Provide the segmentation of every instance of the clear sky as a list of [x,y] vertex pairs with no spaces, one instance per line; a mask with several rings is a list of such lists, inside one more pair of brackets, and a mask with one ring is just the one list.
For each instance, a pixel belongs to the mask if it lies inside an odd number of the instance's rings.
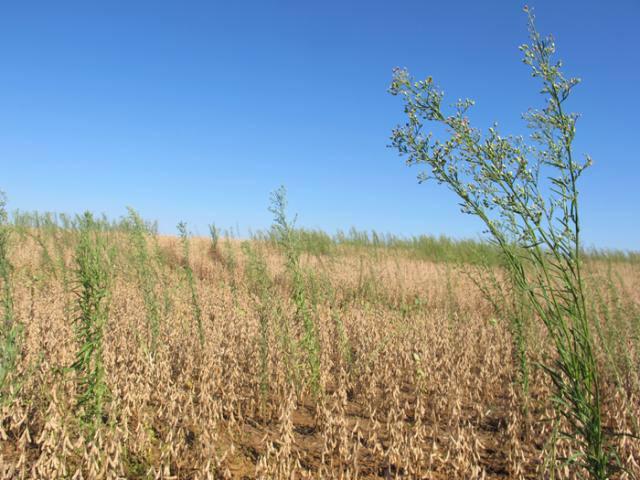
[[[0,8],[0,188],[8,194],[11,208],[74,213],[87,209],[117,217],[132,205],[147,219],[158,219],[162,232],[174,232],[177,221],[186,220],[194,233],[205,234],[208,222],[245,231],[269,226],[268,193],[282,184],[287,186],[292,213],[298,213],[299,225],[332,231],[354,227],[406,235],[424,233],[476,238],[482,229],[478,222],[458,212],[454,197],[437,184],[416,184],[417,170],[408,168],[388,145],[391,128],[402,120],[402,102],[386,93],[393,66],[407,67],[417,77],[432,75],[450,99],[472,97],[478,102],[471,120],[480,127],[497,120],[503,133],[525,133],[519,115],[529,107],[540,105],[537,89],[516,47],[526,41],[526,24],[520,1],[483,1],[268,1],[25,1],[3,2]],[[553,32],[569,74],[583,77],[569,107],[584,114],[579,122],[576,154],[591,153],[595,163],[582,182],[582,216],[586,245],[640,250],[640,161],[638,152],[640,99],[640,2],[636,0],[597,1],[593,0],[532,1],[541,32]]]

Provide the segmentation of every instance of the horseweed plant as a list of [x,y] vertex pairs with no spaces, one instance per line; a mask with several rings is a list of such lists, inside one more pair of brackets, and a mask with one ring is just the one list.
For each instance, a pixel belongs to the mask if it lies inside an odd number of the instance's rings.
[[497,275],[494,266],[488,261],[481,259],[475,269],[465,265],[461,269],[467,277],[476,286],[483,296],[492,306],[495,313],[509,318],[510,322],[509,326],[514,342],[514,352],[515,360],[518,366],[518,380],[521,390],[521,405],[525,420],[525,431],[529,426],[529,397],[530,369],[528,355],[528,332],[530,323],[531,309],[523,292],[514,281],[513,273],[509,262],[502,262],[502,266],[506,268],[510,282],[503,286]]
[[259,338],[258,340],[260,352],[261,371],[260,378],[260,388],[264,399],[269,389],[269,321],[271,313],[273,309],[273,285],[264,256],[253,248],[249,242],[243,242],[242,247],[246,257],[245,275],[247,280],[248,288],[255,294],[255,298],[259,319]]
[[65,317],[69,322],[71,319],[73,306],[70,297],[71,285],[71,281],[67,264],[65,249],[70,242],[69,237],[71,237],[68,227],[62,227],[58,226],[54,238],[54,245],[56,253],[56,258],[60,272],[62,286],[64,294],[64,307]]
[[180,222],[177,226],[180,235],[183,251],[184,262],[183,267],[187,280],[190,291],[193,314],[197,329],[200,346],[204,347],[204,333],[202,321],[202,314],[193,271],[190,265],[190,248],[189,235],[187,230],[187,226],[185,222]]
[[0,191],[0,280],[2,283],[1,300],[3,311],[2,328],[0,340],[0,403],[4,402],[5,398],[5,389],[10,376],[14,372],[18,353],[18,347],[21,331],[19,325],[16,321],[14,311],[11,273],[12,267],[9,261],[8,254],[10,232],[8,224],[8,218],[5,207],[6,203],[4,193]]
[[270,211],[274,216],[272,228],[273,236],[284,252],[287,271],[291,277],[292,285],[292,296],[296,309],[295,315],[296,321],[302,327],[303,337],[300,343],[307,356],[307,364],[309,369],[311,389],[316,396],[320,389],[320,345],[312,312],[305,286],[305,281],[302,268],[300,264],[300,249],[299,240],[294,225],[295,221],[289,221],[286,214],[286,189],[282,186],[272,193]]
[[213,223],[209,225],[210,238],[211,242],[211,251],[213,256],[216,256],[218,253],[218,249],[220,234],[219,228]]
[[82,409],[81,419],[88,424],[93,424],[102,417],[104,400],[108,392],[103,361],[103,336],[108,317],[112,257],[102,225],[96,222],[91,214],[88,212],[78,219],[79,238],[76,250],[77,314],[75,321],[76,340],[79,345],[72,368],[76,371],[78,392],[77,407]]
[[139,214],[133,209],[129,207],[130,237],[133,249],[134,261],[135,269],[146,310],[147,324],[150,334],[150,350],[152,355],[155,355],[157,349],[159,332],[160,312],[160,304],[156,292],[156,286],[157,278],[156,273],[151,263],[152,259],[148,251],[147,240],[147,235],[148,229]]
[[[582,273],[577,181],[591,160],[581,163],[574,160],[572,151],[577,115],[565,112],[565,102],[579,79],[565,77],[561,70],[562,62],[553,60],[555,45],[552,37],[542,38],[535,28],[533,13],[525,9],[528,15],[530,44],[521,47],[525,63],[531,68],[532,76],[540,80],[546,104],[542,110],[531,110],[524,115],[531,132],[532,143],[526,143],[522,137],[500,136],[495,123],[485,136],[471,125],[467,114],[474,101],[460,99],[449,114],[442,109],[443,94],[430,77],[423,81],[414,81],[406,70],[396,68],[389,93],[402,97],[408,122],[392,131],[392,144],[407,160],[408,164],[426,164],[428,170],[419,177],[420,181],[431,179],[445,185],[458,196],[464,213],[475,215],[482,220],[490,236],[503,253],[514,287],[521,292],[546,327],[557,354],[556,360],[544,367],[550,376],[555,390],[553,400],[557,412],[568,424],[567,438],[575,443],[580,453],[566,462],[598,479],[608,478],[613,470],[614,450],[605,443],[601,415],[601,402],[596,359],[585,303]],[[446,140],[435,140],[432,135],[423,132],[423,121],[437,123],[446,129]]]

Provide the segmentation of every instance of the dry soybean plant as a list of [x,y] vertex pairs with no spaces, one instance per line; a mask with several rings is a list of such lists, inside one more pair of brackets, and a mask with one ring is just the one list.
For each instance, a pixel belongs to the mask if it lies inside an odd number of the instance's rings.
[[[550,400],[555,385],[540,368],[530,368],[528,435],[524,435],[520,387],[512,381],[520,369],[508,309],[496,309],[453,264],[427,260],[402,246],[334,243],[326,254],[299,253],[300,279],[292,275],[284,245],[275,246],[267,237],[224,243],[237,263],[232,276],[226,264],[210,257],[210,239],[190,237],[188,257],[194,284],[187,286],[181,238],[146,234],[149,254],[163,281],[157,287],[163,306],[157,352],[150,358],[151,334],[132,243],[130,218],[117,224],[80,216],[45,241],[51,251],[54,240],[70,264],[69,274],[77,311],[76,323],[67,321],[64,281],[41,262],[41,244],[31,235],[12,242],[9,250],[14,321],[21,326],[19,348],[0,409],[0,478],[186,478],[254,478],[423,479],[578,478],[579,469],[554,461],[580,454],[581,446],[559,434],[569,424],[556,421]],[[584,258],[586,288],[600,292],[589,305],[590,320],[599,322],[594,345],[602,372],[598,378],[602,393],[601,414],[612,431],[637,431],[640,388],[637,381],[640,272],[638,263]],[[300,287],[316,334],[318,393],[313,390],[303,318],[298,315],[294,293]],[[527,339],[532,366],[558,354],[541,321],[532,323]],[[637,476],[640,447],[634,439],[620,436],[615,443],[624,467]],[[204,343],[200,347],[193,305],[194,291],[201,314]],[[444,241],[438,258],[451,258],[459,247]],[[509,280],[497,264],[494,268],[497,282]],[[620,479],[631,479],[631,473],[620,471]],[[77,370],[65,368],[81,358]]]

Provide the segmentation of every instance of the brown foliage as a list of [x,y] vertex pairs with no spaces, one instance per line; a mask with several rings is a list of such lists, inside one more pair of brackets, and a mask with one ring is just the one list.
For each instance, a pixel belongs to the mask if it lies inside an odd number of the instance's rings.
[[[89,437],[74,417],[75,382],[67,368],[73,361],[75,349],[73,331],[64,309],[72,299],[54,276],[38,276],[38,246],[27,242],[12,253],[16,267],[15,310],[25,329],[18,369],[19,390],[0,410],[0,478],[162,478],[166,479],[247,478],[362,478],[538,478],[549,473],[546,462],[553,428],[549,381],[539,369],[532,372],[529,418],[524,419],[509,328],[468,278],[449,265],[415,261],[396,253],[359,254],[342,252],[331,258],[304,258],[304,267],[323,282],[313,309],[321,345],[321,396],[293,384],[278,329],[283,319],[294,316],[280,255],[264,247],[273,284],[268,353],[268,392],[261,391],[259,315],[265,313],[243,275],[242,253],[236,248],[240,266],[232,270],[212,255],[205,239],[193,239],[191,264],[196,275],[204,322],[205,344],[201,349],[180,270],[182,260],[176,239],[160,238],[166,284],[158,297],[168,299],[163,308],[158,351],[152,358],[145,349],[146,328],[144,303],[130,276],[115,272],[109,321],[105,333],[104,356],[109,392],[103,424]],[[624,385],[617,385],[613,376],[604,376],[605,422],[614,431],[635,431],[634,419],[640,418],[637,341],[623,339],[631,362]],[[629,437],[615,438],[628,470],[640,474],[640,443]],[[621,264],[616,267],[628,286],[625,301],[638,306],[639,266]],[[532,361],[551,355],[542,330],[534,327],[529,335]],[[561,439],[555,452],[558,458],[572,453]],[[348,356],[340,340],[336,318],[342,323]],[[573,478],[569,469],[561,468],[556,478]],[[604,269],[591,264],[593,273]],[[606,372],[605,350],[601,359]]]

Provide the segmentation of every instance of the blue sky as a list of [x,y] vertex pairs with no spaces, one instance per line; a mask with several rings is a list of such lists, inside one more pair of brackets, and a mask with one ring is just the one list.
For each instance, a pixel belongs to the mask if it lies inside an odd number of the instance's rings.
[[[282,184],[287,186],[292,213],[297,213],[300,225],[332,231],[354,227],[406,235],[424,233],[476,238],[482,228],[477,221],[458,212],[455,198],[437,184],[416,184],[417,170],[408,168],[394,150],[388,148],[390,130],[402,119],[402,102],[386,93],[393,66],[407,67],[417,77],[432,75],[451,100],[468,96],[478,102],[471,120],[481,127],[497,120],[503,133],[525,133],[519,115],[530,106],[540,105],[537,86],[520,60],[517,46],[526,41],[526,25],[521,3],[512,1],[276,1],[232,2],[202,1],[34,1],[4,2],[0,9],[0,188],[9,195],[10,207],[75,213],[87,209],[117,217],[131,204],[147,219],[157,219],[163,232],[174,232],[177,221],[186,220],[194,233],[205,234],[208,222],[245,231],[269,226],[268,193]],[[640,71],[640,3],[635,0],[610,1],[533,1],[541,32],[553,32],[569,74],[583,77],[569,107],[582,113],[575,152],[592,154],[596,164],[585,175],[581,189],[584,238],[588,245],[640,250],[638,126]]]

